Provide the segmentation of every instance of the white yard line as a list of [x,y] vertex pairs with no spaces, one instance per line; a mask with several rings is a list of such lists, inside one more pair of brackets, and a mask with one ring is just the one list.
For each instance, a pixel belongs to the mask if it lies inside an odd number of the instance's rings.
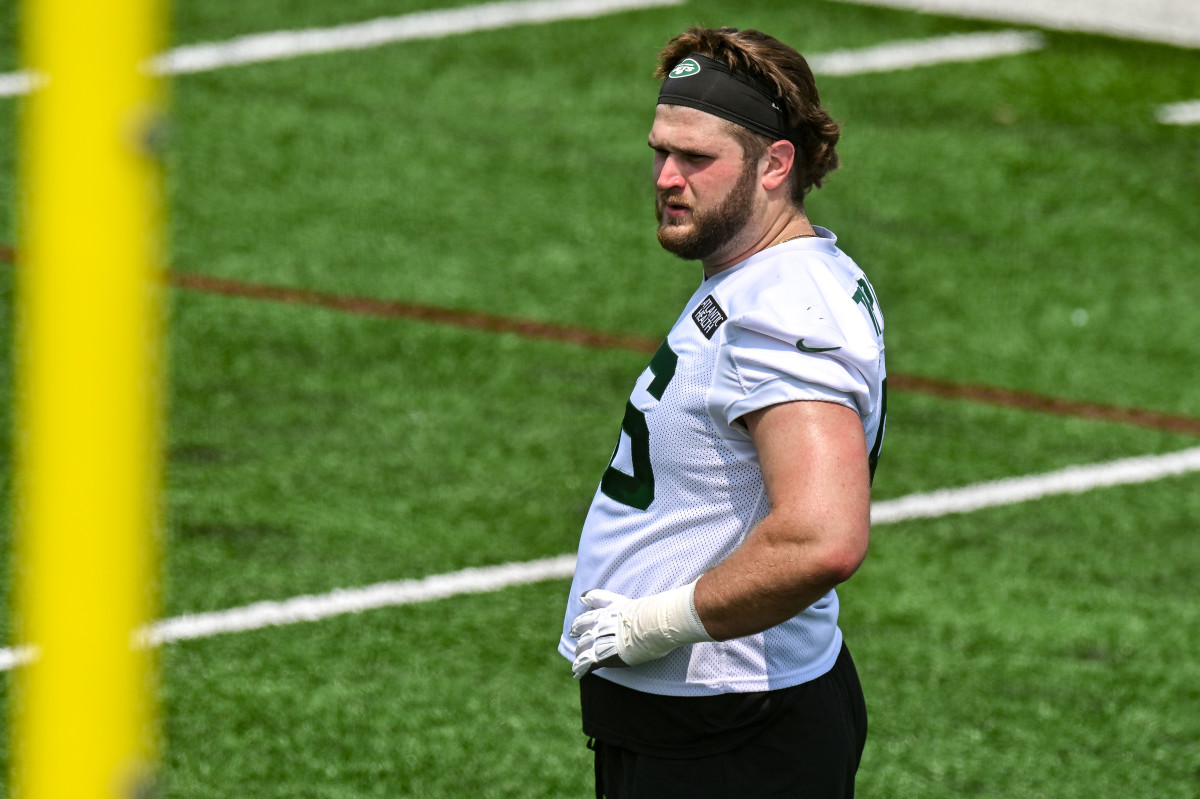
[[36,648],[32,646],[19,646],[16,647],[0,649],[0,671],[8,671],[32,661],[36,657],[37,653]]
[[[517,2],[501,2],[415,13],[326,28],[274,32],[241,36],[224,42],[180,46],[151,60],[150,67],[154,74],[166,75],[187,74],[246,64],[267,62],[314,54],[372,48],[398,42],[441,37],[529,24],[538,24],[564,20],[588,19],[628,11],[681,4],[687,0],[525,0]],[[34,88],[36,78],[27,71],[0,74],[0,97],[24,95]]]
[[1200,47],[1200,4],[1194,0],[1049,0],[840,0],[848,3],[899,8],[921,12],[975,19],[982,19],[1072,31],[1088,32],[1126,38],[1160,42],[1188,47]]
[[0,97],[20,96],[29,93],[34,89],[37,82],[33,74],[28,71],[19,71],[21,72],[0,73]]
[[[371,48],[401,41],[432,38],[517,25],[590,17],[640,8],[681,4],[684,0],[537,0],[533,2],[505,2],[448,10],[418,13],[329,28],[277,32],[244,36],[224,42],[190,45],[176,48],[152,60],[151,71],[164,75],[188,74],[247,64],[267,62],[314,54]],[[811,56],[808,60],[817,74],[848,75],[888,71],[953,62],[963,62],[1023,53],[1039,49],[1044,45],[1040,33],[1017,31],[1003,31],[952,35],[925,40],[897,42],[855,50],[845,50]],[[0,74],[0,97],[26,94],[35,87],[36,78],[28,72]]]
[[1200,100],[1189,101],[1163,105],[1157,109],[1157,119],[1161,124],[1182,125],[1193,125],[1200,124]]
[[575,555],[563,555],[532,561],[469,569],[417,579],[380,583],[356,589],[338,589],[326,594],[301,596],[279,602],[266,601],[227,610],[181,616],[156,623],[142,638],[143,642],[152,646],[170,642],[322,619],[343,614],[429,601],[465,594],[489,592],[512,586],[569,576],[574,571]]
[[[232,66],[281,60],[305,55],[371,48],[407,40],[426,39],[520,25],[589,18],[645,8],[678,5],[686,0],[525,0],[415,13],[326,28],[247,35],[222,42],[180,46],[151,60],[150,68],[155,74],[170,75],[194,73]],[[1045,43],[1037,32],[1005,31],[964,34],[812,55],[809,60],[815,72],[827,75],[855,75],[1018,54],[1040,49]],[[945,13],[1008,19],[1073,29],[1086,29],[1076,9],[1062,17],[1034,12],[1048,7],[1040,0],[1031,3],[997,4],[991,0],[843,0]],[[1182,0],[1157,0],[1159,6],[1124,15],[1099,8],[1107,21],[1103,32],[1119,35],[1151,25],[1175,32],[1191,43],[1200,43],[1200,11],[1185,9]],[[39,81],[30,71],[0,73],[0,98],[27,95]],[[1161,106],[1157,117],[1163,124],[1190,125],[1199,122],[1198,101]],[[1129,0],[1109,0],[1110,7],[1133,7]]]
[[371,48],[402,41],[434,38],[526,24],[536,24],[562,20],[592,18],[631,10],[681,4],[685,0],[530,0],[523,2],[501,2],[451,9],[423,12],[322,29],[277,32],[239,37],[223,43],[203,44],[180,47],[155,60],[153,67],[162,74],[181,74],[204,71],[235,65],[272,61],[304,55]]
[[926,40],[900,41],[862,49],[837,51],[808,57],[809,64],[817,75],[852,75],[885,72],[944,63],[973,61],[1034,51],[1044,47],[1044,39],[1040,33],[1021,31],[1002,31],[950,35]]
[[[1200,47],[1200,0],[1058,0],[1054,3],[1043,0],[840,0],[852,4],[900,8],[919,12],[1033,25],[1053,29],[1096,33],[1119,37],[1159,42],[1193,48]],[[1162,124],[1187,126],[1200,124],[1200,99],[1158,106],[1155,118]],[[851,74],[818,69],[814,63],[814,71],[824,71],[828,74]]]
[[[148,646],[311,621],[369,610],[431,601],[460,595],[495,591],[508,587],[572,576],[576,556],[563,555],[532,561],[469,569],[418,579],[381,583],[356,589],[338,589],[325,594],[300,596],[277,602],[267,601],[225,610],[179,616],[156,623],[136,637],[140,645]],[[1067,468],[1058,471],[912,495],[872,504],[872,524],[879,525],[921,518],[930,518],[1029,501],[1054,495],[1083,493],[1099,488],[1147,482],[1200,471],[1200,447],[1164,455],[1136,457],[1105,463]],[[0,671],[8,671],[37,657],[35,648],[26,646],[0,649]]]
[[1092,465],[1071,467],[1050,473],[997,480],[964,487],[910,495],[872,504],[871,521],[877,525],[922,518],[931,518],[1034,500],[1053,495],[1082,493],[1099,488],[1148,482],[1192,472],[1200,471],[1200,447],[1164,455],[1136,457]]

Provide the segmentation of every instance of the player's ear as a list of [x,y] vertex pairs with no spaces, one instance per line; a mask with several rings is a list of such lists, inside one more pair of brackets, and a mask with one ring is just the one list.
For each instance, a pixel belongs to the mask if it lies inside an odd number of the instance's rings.
[[771,144],[764,156],[766,167],[762,180],[763,187],[768,190],[778,189],[787,180],[795,160],[795,146],[787,140],[780,140]]

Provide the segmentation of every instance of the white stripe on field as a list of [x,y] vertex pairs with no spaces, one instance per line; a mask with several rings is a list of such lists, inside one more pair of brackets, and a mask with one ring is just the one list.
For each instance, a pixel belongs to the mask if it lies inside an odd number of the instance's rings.
[[[590,18],[633,10],[682,4],[686,0],[524,0],[414,13],[327,28],[245,35],[223,42],[180,46],[150,60],[151,73],[162,75],[188,74],[232,66],[281,60],[306,55],[372,48],[403,41],[434,38],[521,25]],[[25,94],[33,89],[34,77],[26,71],[0,75],[0,97]]]
[[1186,125],[1200,124],[1200,100],[1163,105],[1157,109],[1156,118],[1161,124]]
[[1040,33],[1023,31],[1000,31],[949,35],[925,40],[895,42],[862,49],[837,51],[813,55],[807,59],[814,73],[825,75],[853,75],[883,72],[953,62],[971,61],[1035,51],[1044,47],[1044,38]]
[[178,74],[204,71],[227,66],[277,60],[303,55],[369,48],[402,41],[432,38],[526,24],[595,17],[629,10],[681,4],[685,0],[531,0],[524,2],[500,2],[460,8],[416,13],[329,28],[278,32],[238,37],[227,42],[186,46],[175,49],[153,61],[155,70],[163,74]]
[[301,596],[280,602],[266,601],[228,610],[180,616],[157,623],[140,638],[142,642],[152,646],[170,642],[322,619],[343,614],[428,601],[464,594],[489,592],[512,586],[569,576],[574,569],[575,555],[564,555],[539,560],[463,570],[419,579],[381,583],[357,589],[338,589],[326,594]]
[[[224,42],[181,46],[151,60],[151,71],[164,75],[196,73],[231,66],[280,60],[304,55],[370,48],[400,41],[438,37],[523,24],[592,17],[634,9],[681,4],[685,0],[535,0],[531,2],[504,2],[440,11],[418,13],[329,28],[247,35]],[[852,75],[1011,55],[1037,50],[1045,45],[1041,35],[1031,32],[1005,31],[954,35],[921,41],[905,41],[855,50],[846,50],[814,55],[808,59],[815,72],[828,75]],[[35,77],[29,72],[0,74],[0,97],[24,94],[34,89]]]
[[924,13],[991,20],[1071,31],[1080,31],[1194,47],[1200,46],[1200,3],[1189,0],[840,0],[863,5],[909,9]]
[[32,661],[37,656],[37,651],[35,647],[27,645],[8,648],[0,649],[0,671],[8,671]]
[[[524,562],[469,569],[417,579],[379,583],[357,589],[338,589],[321,595],[304,595],[281,601],[265,601],[226,610],[183,615],[157,622],[134,636],[135,646],[157,646],[167,643],[318,620],[345,614],[431,601],[466,594],[490,592],[513,586],[571,576],[577,558],[572,554]],[[36,646],[26,646],[0,649],[0,671],[6,671],[34,660],[38,654]]]
[[[180,616],[158,622],[135,637],[139,645],[148,646],[321,619],[368,610],[436,600],[464,594],[489,592],[512,586],[567,577],[574,571],[575,555],[564,555],[532,561],[469,569],[418,579],[381,583],[357,589],[339,589],[326,594],[301,596],[278,602],[267,601],[228,610]],[[914,495],[872,504],[872,523],[877,525],[921,518],[929,518],[1028,501],[1058,494],[1082,493],[1097,488],[1145,482],[1200,471],[1200,447],[1165,455],[1137,457],[1110,462]],[[0,649],[0,671],[8,671],[37,657],[33,646]]]
[[964,487],[911,495],[872,504],[871,519],[873,524],[884,524],[919,518],[930,518],[1029,501],[1052,495],[1082,493],[1098,488],[1147,482],[1200,470],[1200,447],[1165,455],[1136,457],[1093,465],[1070,467],[1058,471],[1037,475],[1004,479]]
[[33,90],[37,81],[32,73],[28,71],[20,71],[11,73],[0,73],[0,97],[16,96],[27,94]]

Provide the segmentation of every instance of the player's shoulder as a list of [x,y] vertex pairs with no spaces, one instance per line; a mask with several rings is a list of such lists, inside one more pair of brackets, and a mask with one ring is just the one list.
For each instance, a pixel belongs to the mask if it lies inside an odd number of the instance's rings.
[[718,297],[723,300],[730,317],[767,312],[807,315],[813,311],[834,310],[852,297],[862,272],[853,261],[834,247],[827,249],[797,249],[776,253],[765,252],[734,274],[722,285]]
[[738,331],[763,335],[799,345],[804,352],[822,352],[845,348],[863,357],[873,358],[882,345],[877,328],[864,313],[857,298],[865,278],[862,270],[830,241],[819,241],[799,247],[781,247],[775,252],[765,251],[727,280],[720,297],[729,318],[727,339],[739,339]]

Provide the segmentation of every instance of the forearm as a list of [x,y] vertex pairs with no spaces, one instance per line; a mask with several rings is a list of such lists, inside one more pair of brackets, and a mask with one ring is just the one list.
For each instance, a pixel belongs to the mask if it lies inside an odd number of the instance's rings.
[[866,554],[866,526],[844,529],[823,527],[812,536],[803,534],[804,527],[778,513],[763,520],[731,556],[692,584],[635,600],[603,590],[586,591],[581,600],[592,609],[573,620],[570,634],[579,640],[573,670],[578,679],[595,668],[640,664],[660,657],[677,647],[702,641],[725,640],[761,632],[796,615],[853,573]]
[[790,619],[817,601],[850,576],[862,561],[866,551],[865,528],[861,533],[851,531],[839,536],[820,535],[806,532],[792,520],[769,514],[728,558],[701,577],[696,586],[694,598],[696,611],[705,629],[715,640],[726,640],[760,632]]
[[798,401],[747,414],[747,423],[759,454],[764,483],[772,510],[725,560],[690,585],[635,600],[598,589],[584,592],[583,603],[594,609],[574,618],[570,634],[579,640],[573,669],[577,678],[600,666],[633,665],[662,656],[677,647],[702,641],[731,639],[761,632],[797,615],[854,573],[865,557],[869,534],[870,484],[862,424],[853,410],[830,403]]
[[866,556],[870,519],[870,481],[863,430],[858,414],[844,406],[822,402],[794,402],[770,407],[744,416],[758,452],[771,510],[724,561],[699,578],[694,597],[697,613],[707,632],[719,641],[760,632],[797,615],[852,575]]

